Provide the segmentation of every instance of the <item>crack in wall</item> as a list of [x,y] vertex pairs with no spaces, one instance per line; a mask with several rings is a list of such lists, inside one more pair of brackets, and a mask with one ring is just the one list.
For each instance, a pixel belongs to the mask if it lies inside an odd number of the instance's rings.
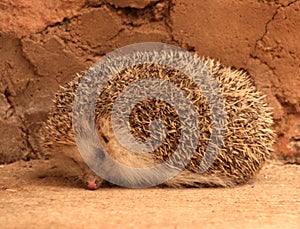
[[[259,47],[259,43],[263,42],[269,31],[269,27],[270,25],[275,19],[279,12],[282,8],[286,8],[294,4],[300,0],[295,0],[285,5],[281,3],[275,10],[271,18],[266,22],[264,32],[260,38],[256,40],[253,51],[250,55],[250,58],[260,61],[261,64],[263,64],[268,67],[268,68],[272,73],[275,77],[277,75],[275,71],[275,68],[273,68],[269,65],[267,61],[262,60],[259,56],[254,53],[262,47]],[[276,6],[277,5],[279,4],[275,2]]]
[[3,91],[1,92],[4,96],[5,101],[8,106],[8,108],[4,111],[5,115],[4,120],[7,120],[13,117],[14,116],[16,116],[16,111],[15,106],[13,102],[10,98],[14,93],[10,90],[10,86],[12,85],[11,77],[8,75],[10,75],[9,70],[13,69],[13,67],[9,62],[5,62],[4,65],[3,74],[3,78],[1,81],[7,85],[4,88],[3,86]]
[[[15,73],[11,73],[5,77],[7,82],[5,87],[2,93],[4,96],[5,101],[9,106],[5,113],[4,121],[8,124],[15,126],[16,129],[20,131],[23,141],[18,146],[21,152],[27,152],[17,159],[28,160],[29,158],[34,156],[35,152],[33,147],[30,141],[29,130],[24,119],[23,114],[19,112],[14,101],[14,98],[23,96],[23,94],[27,91],[30,84],[31,80],[30,78],[27,82],[26,81],[24,87],[19,94],[15,94],[14,88],[15,84],[12,79],[9,75]],[[34,65],[30,61],[24,54],[22,45],[21,38],[17,38],[18,40],[17,47],[20,51],[21,56],[26,63],[29,70],[32,74],[36,76],[38,75],[36,71],[34,71]],[[11,69],[15,68],[8,63],[8,64]],[[20,133],[17,130],[16,133]],[[27,155],[31,155],[30,157]],[[15,160],[11,161],[12,162]]]
[[[88,2],[77,11],[79,12],[75,13],[72,17],[66,17],[62,20],[48,25],[43,29],[33,34],[40,34],[44,33],[51,28],[52,28],[64,25],[65,23],[69,23],[70,21],[75,19],[82,15],[82,10],[89,8],[90,9],[95,9],[100,8],[104,6],[106,6],[113,11],[116,12],[120,11],[124,13],[128,16],[129,15],[135,17],[145,14],[146,11],[153,11],[153,8],[159,3],[164,2],[164,0],[156,0],[158,1],[151,2],[142,8],[133,8],[128,6],[124,7],[122,7],[116,6],[108,1],[101,2],[97,4],[89,4]],[[29,36],[27,34],[26,36],[22,36],[22,38]]]
[[20,123],[20,125],[17,125],[16,128],[20,130],[22,134],[25,144],[26,145],[20,145],[20,149],[23,151],[28,152],[19,159],[26,160],[30,160],[30,158],[34,158],[38,155],[36,151],[32,145],[29,139],[30,138],[29,133],[29,131],[25,124],[26,123],[21,114],[18,114],[18,113],[15,108],[15,105],[11,99],[12,94],[9,88],[10,87],[6,87],[3,94],[4,94],[6,102],[8,103],[9,107],[5,112],[6,116],[4,120],[6,120],[14,116],[15,116]]
[[284,8],[288,7],[294,4],[300,0],[295,0],[293,1],[292,1],[285,5],[285,4],[280,3],[280,5],[283,9]]
[[[39,158],[40,154],[41,156],[41,151],[39,154],[37,151],[33,146],[30,141],[30,136],[28,128],[27,128],[23,126],[19,128],[20,129],[24,137],[26,149],[25,148],[26,153],[27,154],[23,155],[22,159],[26,161],[30,161],[28,160],[33,159]],[[33,139],[36,139],[36,142],[38,137],[36,134],[34,137],[33,135]]]
[[259,60],[257,61],[261,62],[259,63],[264,65],[271,71],[272,75],[277,75],[275,71],[275,68],[272,68],[272,67],[268,65],[267,61],[262,60],[261,58],[253,54],[250,54],[249,57],[255,60]]
[[173,22],[171,18],[171,12],[173,9],[174,4],[172,0],[168,0],[165,2],[169,5],[167,5],[166,17],[164,21],[165,26],[171,41],[177,43],[178,45],[178,41],[176,41],[174,36],[173,33]]
[[279,12],[280,9],[289,7],[290,6],[294,4],[300,0],[295,0],[291,2],[286,5],[282,4],[279,5],[275,10],[271,18],[266,22],[265,26],[265,30],[261,37],[257,40],[256,40],[254,48],[254,50],[255,52],[258,48],[258,44],[259,42],[263,42],[263,41],[265,37],[268,33],[268,28],[271,22],[272,23],[275,19],[275,18]]
[[286,96],[282,95],[280,95],[276,94],[275,97],[280,104],[284,107],[285,107],[285,108],[287,115],[296,114],[298,113],[296,108],[295,105],[286,100]]
[[[271,18],[266,22],[264,32],[259,39],[256,40],[254,48],[251,54],[250,53],[250,58],[255,59],[253,60],[258,60],[260,64],[265,65],[270,71],[273,77],[280,80],[283,77],[279,77],[275,67],[271,67],[267,61],[265,61],[263,56],[258,52],[262,52],[262,54],[266,54],[266,50],[264,46],[266,46],[265,42],[267,37],[269,36],[270,26],[276,19],[281,10],[291,6],[300,0],[295,0],[288,3],[289,4],[276,3],[277,7],[274,11]],[[280,131],[282,131],[282,136],[277,136],[282,138],[287,134],[284,130],[284,127],[287,131],[289,128],[288,123],[285,123],[289,115],[293,115],[298,113],[297,108],[297,104],[294,104],[287,100],[288,97],[285,95],[285,91],[280,87],[276,87],[272,92],[273,97],[284,110],[284,113],[280,121],[276,124],[280,127]],[[280,47],[283,49],[285,47]]]
[[186,49],[187,51],[194,52],[196,51],[196,48],[188,43],[187,42],[183,44],[182,42],[176,39],[173,33],[173,22],[171,16],[171,14],[175,4],[173,1],[174,0],[168,0],[164,1],[167,3],[167,9],[166,16],[164,20],[164,25],[165,23],[166,30],[170,38],[170,40],[171,44],[179,46],[182,48]]
[[108,5],[116,9],[123,9],[128,8],[140,10],[144,9],[149,6],[161,1],[161,0],[152,1],[145,5],[141,7],[138,7],[136,8],[129,5],[119,6],[118,5],[113,3],[108,0],[105,0],[97,2],[89,1],[87,0],[85,6],[86,7],[92,8],[96,8],[100,7],[104,5]]
[[159,2],[161,2],[161,0],[152,1],[140,8],[136,8],[129,6],[131,5],[120,7],[122,6],[117,6],[109,1],[110,0],[105,0],[107,1],[103,1],[108,5],[110,5],[116,9],[125,9],[127,8],[139,10],[143,10],[149,7],[151,7]]
[[[42,30],[34,34],[47,34],[51,28],[55,28],[62,29],[58,27],[66,26],[73,21],[78,19],[83,14],[85,9],[95,9],[100,8],[105,6],[119,17],[122,21],[123,28],[120,28],[116,34],[109,38],[108,42],[113,40],[115,38],[128,27],[139,27],[148,23],[151,23],[155,21],[160,21],[164,22],[166,30],[171,40],[174,40],[172,34],[170,22],[170,7],[173,1],[169,0],[159,0],[154,2],[151,2],[142,9],[126,7],[117,7],[107,1],[96,4],[92,4],[87,3],[79,10],[77,14],[71,17],[65,18],[61,21],[48,25]],[[58,38],[60,38],[68,49],[77,56],[82,56],[76,52],[72,51],[74,48],[80,50],[84,53],[93,56],[102,56],[106,53],[102,52],[96,54],[92,51],[102,46],[100,45],[92,48],[89,44],[84,45],[79,41],[74,43],[72,34],[69,33],[70,38],[58,35]],[[165,16],[160,19],[154,20],[156,7],[161,3],[165,3],[168,5],[167,12],[163,11],[162,15]],[[26,56],[24,55],[27,60],[33,65],[36,76],[40,74],[37,71],[34,66]],[[72,44],[76,44],[76,46],[70,46],[70,41]],[[29,36],[24,36],[22,40],[26,37]],[[122,12],[122,14],[119,13]]]
[[[83,14],[86,8],[100,8],[106,6],[113,12],[116,13],[120,11],[124,13],[125,11],[124,17],[130,15],[132,19],[137,18],[143,19],[142,25],[152,21],[145,18],[145,14],[150,13],[154,14],[154,11],[157,5],[157,4],[166,2],[168,4],[167,11],[165,14],[166,16],[161,19],[156,21],[163,21],[171,38],[172,36],[172,29],[170,17],[170,13],[172,4],[171,0],[164,1],[160,0],[158,1],[152,2],[143,8],[141,9],[133,9],[129,7],[122,8],[120,7],[115,7],[114,5],[107,3],[98,4],[97,6],[90,6],[86,5],[81,8],[78,12],[71,17],[66,17],[59,21],[48,25],[43,29],[35,33],[29,35],[25,35],[20,38],[20,42],[21,54],[24,59],[28,64],[34,75],[38,77],[41,77],[36,67],[27,56],[24,51],[24,46],[23,42],[25,38],[29,38],[33,35],[45,34],[52,28],[61,27],[69,23],[73,20],[75,20]],[[25,121],[19,113],[18,115],[13,102],[10,98],[12,96],[8,87],[5,91],[5,97],[10,107],[6,112],[10,116],[16,115],[16,116],[20,121],[20,126],[16,127],[19,128],[24,138],[24,145],[21,146],[26,153],[22,159],[27,160],[38,157],[40,155],[32,144],[31,140],[36,137],[29,132],[29,128],[28,123],[26,125],[26,119]],[[59,36],[59,37],[67,47],[71,50],[68,44],[73,39],[68,39],[64,37]],[[110,40],[111,40],[118,36],[125,28],[121,28]],[[31,81],[29,80],[25,86],[24,93],[29,86]],[[84,52],[89,53],[89,50],[83,50]],[[55,77],[55,79],[58,84],[58,80]]]
[[16,115],[16,112],[15,107],[13,103],[10,98],[11,94],[10,89],[9,91],[9,87],[7,87],[5,88],[3,93],[6,101],[9,106],[9,108],[5,111],[5,115],[6,115],[5,119],[11,118],[12,116]]

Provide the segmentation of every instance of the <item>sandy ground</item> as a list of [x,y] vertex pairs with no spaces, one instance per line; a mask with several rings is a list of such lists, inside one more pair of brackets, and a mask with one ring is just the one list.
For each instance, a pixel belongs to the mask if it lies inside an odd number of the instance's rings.
[[42,166],[46,171],[50,163],[46,161],[29,161],[0,166],[0,228],[144,228],[260,228],[300,228],[300,166],[294,165],[285,165],[280,162],[274,161],[268,163],[253,183],[230,189],[172,189],[160,188],[144,189],[106,188],[95,191],[89,191],[81,188],[69,180],[56,177],[44,177],[39,171]]

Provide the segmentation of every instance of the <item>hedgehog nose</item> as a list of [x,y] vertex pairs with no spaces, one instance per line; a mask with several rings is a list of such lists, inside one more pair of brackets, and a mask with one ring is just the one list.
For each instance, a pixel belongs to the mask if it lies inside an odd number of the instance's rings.
[[87,181],[86,184],[88,189],[91,190],[96,190],[97,188],[97,186],[96,181]]

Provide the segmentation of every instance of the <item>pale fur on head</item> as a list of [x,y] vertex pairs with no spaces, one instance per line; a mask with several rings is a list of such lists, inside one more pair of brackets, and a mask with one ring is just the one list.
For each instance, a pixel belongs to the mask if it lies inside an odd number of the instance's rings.
[[[122,183],[128,187],[132,187],[149,186],[153,183],[155,183],[156,177],[163,177],[168,174],[168,172],[172,173],[175,168],[170,165],[168,165],[149,171],[149,173],[145,173],[145,169],[141,174],[137,168],[149,168],[163,162],[160,161],[153,155],[141,153],[133,153],[127,150],[119,144],[112,131],[110,121],[108,120],[99,120],[101,124],[101,131],[100,140],[104,148],[112,159],[120,165],[116,167],[111,161],[107,159],[108,154],[101,152],[105,156],[101,158],[101,171],[104,171],[111,179]],[[213,175],[209,176],[192,172],[186,169],[182,170],[178,169],[178,174],[168,180],[166,176],[166,182],[162,184],[169,187],[182,187],[186,186],[199,187],[210,186],[229,187],[234,185],[234,181],[230,179],[218,177]],[[95,156],[100,151],[93,140],[89,137],[84,142],[87,144],[82,148],[91,149],[91,152],[95,152]],[[95,164],[90,167],[98,168],[97,159],[93,158],[90,162],[91,164]],[[136,169],[134,170],[128,170],[127,166]]]

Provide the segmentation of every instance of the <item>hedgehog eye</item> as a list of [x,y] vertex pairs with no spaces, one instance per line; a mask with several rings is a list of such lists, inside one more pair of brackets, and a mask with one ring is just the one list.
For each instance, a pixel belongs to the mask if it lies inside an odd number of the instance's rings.
[[99,148],[97,148],[95,149],[96,155],[96,157],[100,159],[100,160],[104,160],[106,156],[106,153]]

